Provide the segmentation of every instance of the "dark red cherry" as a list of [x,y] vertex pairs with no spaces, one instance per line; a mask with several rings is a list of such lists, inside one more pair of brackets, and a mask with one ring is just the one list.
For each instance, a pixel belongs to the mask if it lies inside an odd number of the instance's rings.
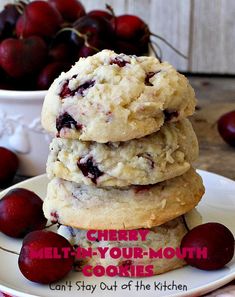
[[19,163],[18,156],[17,158],[16,154],[9,150],[3,147],[0,147],[0,188],[3,188],[9,186],[9,185],[12,181],[18,169]]
[[70,49],[68,45],[65,43],[60,43],[55,45],[49,50],[49,54],[48,54],[52,61],[68,61],[68,58],[67,58],[70,53]]
[[[221,224],[212,222],[200,225],[194,228],[187,233],[182,240],[181,244],[181,248],[189,248],[194,249],[192,258],[188,256],[185,260],[190,265],[197,268],[204,270],[214,270],[219,269],[223,267],[233,258],[234,252],[234,236],[228,228]],[[207,256],[208,257],[204,258],[197,253],[196,249],[203,249],[203,248],[207,249]]]
[[5,81],[6,80],[1,80],[0,83],[0,89],[7,90],[16,90],[16,85],[13,84],[13,83]]
[[53,82],[61,73],[69,70],[71,66],[69,63],[61,62],[54,62],[45,66],[39,74],[37,81],[37,85],[38,89],[43,90],[47,90]]
[[9,236],[18,238],[22,238],[28,233],[32,231],[42,229],[46,226],[47,220],[44,216],[42,208],[43,202],[40,197],[33,192],[26,189],[17,188],[8,192],[0,201],[0,231]]
[[108,20],[108,21],[112,20],[114,16],[108,12],[104,10],[93,10],[91,11],[86,15],[91,16],[92,16],[104,18]]
[[141,19],[137,16],[131,15],[123,15],[116,17],[116,19],[112,21],[115,25],[116,27],[116,34],[118,39],[137,41],[138,40],[142,40],[142,38],[145,38],[147,43],[149,42],[150,36],[150,32],[147,24]]
[[48,284],[59,281],[65,277],[72,269],[74,261],[73,248],[67,239],[56,233],[49,231],[35,231],[28,234],[24,239],[20,254],[18,261],[18,265],[21,272],[27,279],[33,282],[44,284]]
[[42,68],[45,62],[47,54],[47,47],[43,39],[37,36],[33,36],[23,39],[12,39],[14,38],[5,39],[0,45],[0,62],[1,66],[8,75],[14,78],[19,78],[31,74],[33,74]]
[[89,37],[88,36],[87,44],[82,47],[79,52],[79,57],[87,57],[95,54],[99,51],[103,49],[113,49],[113,45],[107,41],[103,40],[96,35],[94,35]]
[[49,3],[55,8],[59,11],[63,18],[65,20],[69,22],[73,22],[85,15],[85,11],[84,7],[79,0],[48,0]]
[[45,1],[37,0],[32,2],[27,5],[22,16],[18,20],[16,26],[16,32],[18,37],[27,37],[35,35],[45,37],[50,37],[54,35],[59,29],[62,22],[62,18],[58,10],[54,8],[51,4]]
[[76,50],[75,47],[68,43],[59,43],[54,45],[50,48],[49,53],[49,55],[48,53],[50,59],[55,62],[69,62],[73,61]]
[[[111,24],[105,19],[99,18],[101,17],[89,16],[84,16],[76,21],[73,26],[75,30],[87,36],[89,43],[91,43],[91,38],[97,38],[95,39],[104,42],[104,41],[109,44],[112,44],[114,40],[115,34]],[[75,43],[76,45],[78,38],[79,43],[80,44],[79,38],[76,34],[72,32],[71,34],[71,38]]]
[[[13,37],[16,23],[20,15],[19,11],[17,10],[17,6],[13,4],[8,4],[4,7],[3,11],[0,14],[0,38],[1,40],[6,38]],[[22,5],[23,8],[23,2],[21,5]]]
[[[66,44],[70,49],[76,53],[84,44],[85,42],[85,38],[79,36],[77,32],[76,33],[72,32],[73,30],[74,29],[70,27],[66,27],[64,31],[62,30],[58,32],[58,34],[53,37],[53,44],[54,44],[52,48],[58,44]],[[74,33],[76,36],[75,38]]]
[[115,51],[118,53],[123,53],[129,55],[138,55],[136,56],[146,53],[142,51],[141,50],[140,44],[134,42],[130,42],[126,40],[116,40],[115,45]]
[[79,51],[78,56],[78,57],[82,57],[85,58],[89,56],[91,56],[97,53],[98,51],[95,49],[84,45]]
[[224,140],[226,142],[230,145],[235,147],[235,110],[230,112],[229,112],[220,117],[220,118],[218,121],[218,130],[221,136]]

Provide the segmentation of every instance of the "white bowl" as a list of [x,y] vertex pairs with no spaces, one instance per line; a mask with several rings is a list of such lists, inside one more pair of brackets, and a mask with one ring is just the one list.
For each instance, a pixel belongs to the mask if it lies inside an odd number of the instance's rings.
[[45,172],[46,162],[51,138],[43,129],[40,122],[41,110],[46,91],[18,91],[0,90],[0,146],[6,147],[13,151],[18,155],[20,162],[19,174],[26,176],[34,176]]

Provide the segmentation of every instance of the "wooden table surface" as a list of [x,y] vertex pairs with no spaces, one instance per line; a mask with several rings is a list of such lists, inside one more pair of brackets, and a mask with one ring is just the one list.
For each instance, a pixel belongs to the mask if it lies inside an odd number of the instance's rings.
[[195,90],[198,101],[198,109],[195,114],[191,119],[199,141],[200,149],[200,154],[199,158],[195,164],[197,168],[213,172],[235,180],[235,149],[226,144],[220,136],[217,130],[217,121],[222,114],[235,109],[235,78],[227,78],[189,77],[191,83]]

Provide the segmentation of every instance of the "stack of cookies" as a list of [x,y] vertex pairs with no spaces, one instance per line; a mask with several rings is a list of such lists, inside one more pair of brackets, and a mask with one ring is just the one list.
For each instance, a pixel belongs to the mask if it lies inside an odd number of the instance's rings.
[[[167,246],[178,248],[187,229],[182,216],[192,210],[199,202],[204,192],[202,180],[191,165],[198,155],[198,145],[196,136],[187,117],[194,113],[196,101],[194,92],[187,79],[167,63],[160,63],[155,57],[140,57],[117,54],[107,49],[93,56],[81,59],[66,73],[62,73],[51,86],[45,99],[42,114],[42,122],[45,129],[56,136],[51,143],[47,166],[47,172],[51,180],[48,186],[47,196],[44,202],[44,212],[46,217],[61,224],[59,232],[68,238],[72,243],[83,247],[104,245],[109,246],[143,246],[155,249]],[[147,227],[150,231],[146,242],[89,242],[86,237],[86,230],[121,229],[129,230]],[[183,266],[185,261],[175,258],[171,259],[152,260],[146,257],[142,259],[133,259],[130,264],[154,264],[154,275]],[[97,256],[89,260],[94,265],[124,265],[123,259],[101,259]]]

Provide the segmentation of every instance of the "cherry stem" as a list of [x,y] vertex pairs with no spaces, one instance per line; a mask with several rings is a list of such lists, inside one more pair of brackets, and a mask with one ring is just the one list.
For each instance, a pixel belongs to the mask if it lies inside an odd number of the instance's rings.
[[112,6],[106,3],[106,9],[110,12],[113,17],[114,23],[114,29],[115,33],[117,31],[116,27],[117,29],[117,23],[116,16],[114,10]]
[[151,32],[150,34],[155,37],[159,39],[165,43],[167,45],[174,51],[179,55],[185,59],[188,59],[188,57],[182,53],[173,46],[164,38],[156,34]]
[[158,60],[161,62],[161,58],[158,54],[151,41],[149,44],[151,49]]
[[162,50],[158,44],[155,42],[153,41],[151,42],[155,45],[159,52],[159,56],[162,61],[162,56],[163,56],[162,54]]
[[26,5],[28,5],[30,1],[28,0],[14,0],[14,4],[16,8],[20,15],[22,15],[24,11]]
[[69,31],[74,33],[79,37],[84,39],[84,41],[86,36],[85,35],[80,33],[80,32],[73,28],[64,28],[60,30],[56,33],[55,37],[56,37],[60,34],[67,31],[68,33]]
[[80,38],[84,39],[84,42],[85,46],[89,47],[89,48],[93,49],[98,52],[100,50],[90,45],[88,41],[88,36],[85,34],[80,33],[79,31],[73,28],[64,28],[62,29],[58,32],[57,33],[55,36],[55,37],[62,33],[63,32],[67,32],[65,31],[69,32],[69,31],[74,33],[75,34]]
[[[155,53],[155,52],[158,54],[155,54],[156,56],[159,60],[161,63],[162,59],[162,51],[160,47],[157,43],[151,40],[150,42],[150,46],[151,48],[154,52]],[[159,53],[159,55],[157,52],[155,48],[154,49],[154,45],[156,47]]]
[[66,21],[62,23],[61,27],[63,28],[67,28],[68,30],[68,26],[69,26],[72,24]]
[[20,15],[22,15],[24,11],[24,6],[22,2],[15,1],[15,5],[16,9]]
[[51,224],[43,228],[43,229],[47,229],[53,226],[54,225],[58,224],[56,223],[51,223]]
[[110,12],[113,17],[116,17],[114,10],[112,6],[106,3],[106,9]]
[[95,47],[91,46],[87,40],[87,37],[85,41],[85,46],[94,50],[98,52],[100,52],[98,51],[100,50]]
[[0,246],[0,250],[1,250],[14,254],[19,256],[19,253],[9,250]]
[[182,215],[183,222],[187,231],[189,232],[190,230],[188,226],[184,215]]

